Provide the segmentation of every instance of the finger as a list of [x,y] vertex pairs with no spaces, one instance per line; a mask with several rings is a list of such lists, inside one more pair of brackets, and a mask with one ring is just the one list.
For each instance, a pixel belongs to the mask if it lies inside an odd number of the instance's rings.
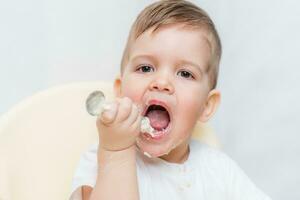
[[132,100],[130,98],[126,97],[125,97],[120,100],[119,105],[118,113],[116,118],[116,122],[120,122],[125,120],[126,119],[127,119],[131,112],[132,106]]
[[106,125],[107,125],[113,122],[113,120],[114,122],[118,112],[118,103],[116,102],[110,102],[112,103],[107,103],[104,110],[99,117],[101,122]]
[[137,118],[132,125],[132,127],[134,130],[138,130],[137,133],[138,135],[140,133],[141,125],[142,115],[138,114],[138,117]]
[[138,117],[139,113],[139,111],[138,107],[134,104],[132,106],[131,112],[129,116],[126,121],[126,123],[129,127],[130,126],[135,122]]

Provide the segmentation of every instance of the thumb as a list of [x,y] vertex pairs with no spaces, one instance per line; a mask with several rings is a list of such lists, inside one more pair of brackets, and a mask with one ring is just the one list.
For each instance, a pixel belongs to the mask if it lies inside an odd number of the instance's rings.
[[113,103],[109,102],[111,103],[105,103],[107,104],[103,105],[103,112],[101,113],[99,117],[100,119],[103,124],[109,124],[113,122],[115,120],[117,113],[118,108],[118,104],[117,103]]

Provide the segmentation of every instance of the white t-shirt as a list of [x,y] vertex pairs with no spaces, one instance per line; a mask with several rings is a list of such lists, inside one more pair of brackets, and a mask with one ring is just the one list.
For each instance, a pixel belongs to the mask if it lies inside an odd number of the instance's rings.
[[[260,191],[237,165],[236,163],[225,154],[220,151],[193,139],[190,144],[190,154],[188,159],[182,164],[169,163],[159,158],[149,158],[138,152],[137,161],[137,172],[140,196],[140,200],[163,200],[167,199],[178,200],[196,200],[194,199],[212,200],[270,200],[270,198]],[[97,176],[97,150],[98,146],[94,145],[82,156],[77,170],[74,177],[72,188],[72,194],[69,200],[81,200],[81,186],[86,185],[94,187]]]

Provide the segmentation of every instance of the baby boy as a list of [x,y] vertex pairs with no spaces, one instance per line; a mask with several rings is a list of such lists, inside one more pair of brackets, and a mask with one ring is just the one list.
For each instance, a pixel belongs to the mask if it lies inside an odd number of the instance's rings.
[[[130,200],[145,199],[216,199],[220,200],[225,199],[235,200],[246,199],[270,199],[258,189],[229,157],[219,151],[191,139],[191,134],[197,122],[207,122],[216,111],[220,101],[220,91],[216,88],[221,54],[221,42],[213,22],[204,10],[189,2],[181,0],[162,0],[154,3],[145,8],[138,16],[131,29],[123,55],[121,66],[120,75],[114,82],[114,89],[116,100],[110,105],[110,109],[103,112],[96,121],[99,134],[99,144],[86,153],[81,160],[73,184],[73,199],[126,199]],[[148,117],[151,125],[154,130],[154,134],[140,132],[142,116]]]

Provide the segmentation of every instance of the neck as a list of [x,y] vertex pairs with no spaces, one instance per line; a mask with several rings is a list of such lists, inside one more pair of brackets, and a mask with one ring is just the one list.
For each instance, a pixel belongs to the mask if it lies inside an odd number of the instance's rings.
[[180,164],[185,162],[188,158],[189,154],[189,144],[187,141],[186,143],[184,142],[172,150],[169,154],[161,156],[160,158],[168,162],[172,163],[176,163]]

